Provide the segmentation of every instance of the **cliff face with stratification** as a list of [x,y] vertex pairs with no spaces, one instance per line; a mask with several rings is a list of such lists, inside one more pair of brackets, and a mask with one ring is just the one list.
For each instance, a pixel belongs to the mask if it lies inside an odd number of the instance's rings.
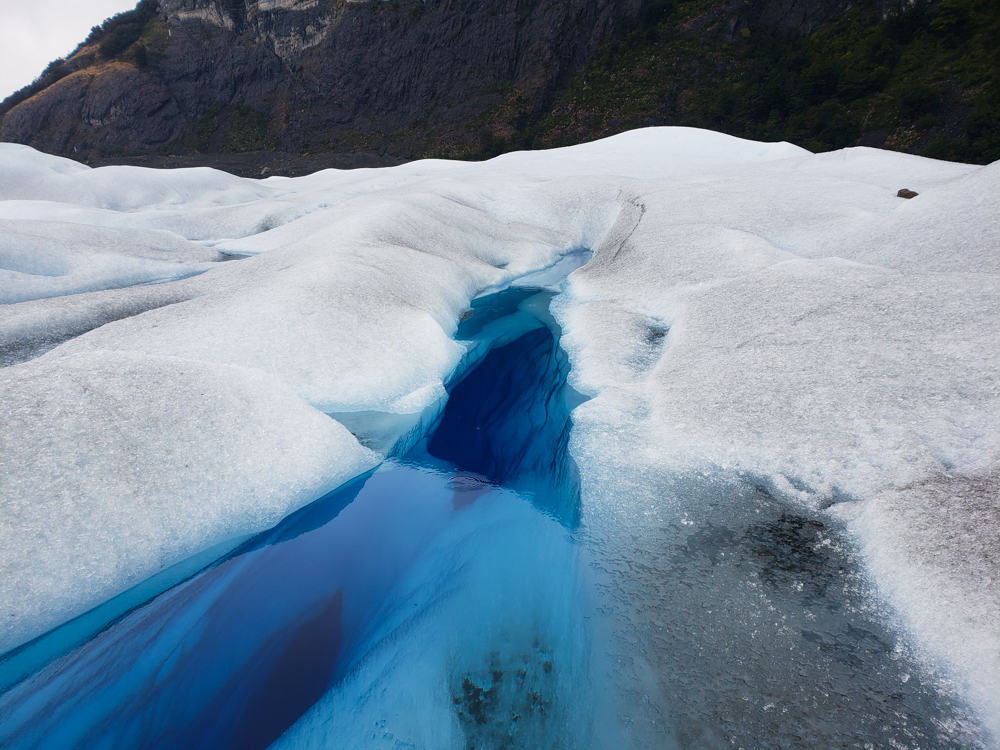
[[28,143],[46,152],[74,154],[89,151],[131,153],[172,147],[212,151],[278,147],[292,149],[325,141],[359,148],[415,123],[431,124],[442,132],[468,132],[472,120],[497,106],[505,87],[516,86],[525,96],[544,102],[559,81],[581,65],[622,16],[635,13],[640,0],[493,1],[357,2],[338,0],[262,0],[248,4],[213,0],[162,0],[133,45],[108,59],[97,43],[84,45],[63,64],[59,79],[7,110],[0,128],[0,140]]
[[710,128],[757,140],[787,140],[817,151],[859,143],[971,162],[1000,159],[1000,57],[993,39],[1000,29],[995,0],[565,0],[142,0],[135,10],[105,21],[68,59],[54,62],[35,83],[0,104],[0,139],[95,163],[140,155],[151,158],[274,151],[290,154],[379,154],[395,160],[428,156],[488,157],[512,149],[566,145],[645,125],[676,124]]

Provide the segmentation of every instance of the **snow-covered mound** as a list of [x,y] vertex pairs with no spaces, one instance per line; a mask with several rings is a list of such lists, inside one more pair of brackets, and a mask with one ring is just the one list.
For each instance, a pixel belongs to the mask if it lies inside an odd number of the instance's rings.
[[100,351],[0,370],[5,423],[0,439],[4,465],[2,535],[5,542],[0,553],[5,601],[17,607],[7,614],[7,637],[22,640],[65,620],[67,612],[82,612],[159,570],[166,563],[184,559],[205,548],[273,525],[285,515],[375,465],[378,460],[340,425],[316,411],[285,386],[259,371],[151,356]]
[[162,230],[125,230],[83,225],[66,222],[0,220],[0,305],[48,297],[175,280],[207,271],[219,257],[217,252]]
[[[1000,323],[1000,164],[975,167],[862,148],[815,156],[788,144],[762,144],[684,128],[651,128],[568,149],[506,155],[486,163],[420,162],[386,170],[328,171],[297,179],[243,180],[209,170],[90,169],[22,147],[0,144],[0,302],[0,395],[0,651],[12,648],[197,550],[258,530],[378,461],[329,415],[357,424],[434,413],[468,350],[453,334],[471,299],[554,263],[569,251],[591,247],[594,260],[573,274],[554,304],[576,389],[593,398],[575,410],[571,449],[582,470],[584,519],[607,550],[657,532],[642,520],[658,500],[651,488],[677,476],[749,480],[779,498],[846,521],[859,540],[877,580],[928,655],[950,674],[993,732],[1000,735],[1000,659],[996,557],[1000,395],[996,385]],[[921,194],[909,201],[895,195],[904,186]]]

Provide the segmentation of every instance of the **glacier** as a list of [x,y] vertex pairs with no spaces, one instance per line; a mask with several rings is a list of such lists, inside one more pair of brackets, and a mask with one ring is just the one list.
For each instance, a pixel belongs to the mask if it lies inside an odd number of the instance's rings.
[[[0,614],[0,668],[95,609],[123,601],[91,630],[126,617],[79,655],[51,652],[64,684],[90,685],[70,664],[105,665],[141,613],[127,592],[162,575],[160,609],[203,586],[184,563],[210,550],[219,570],[253,564],[228,554],[378,466],[376,485],[416,450],[487,478],[467,512],[435,527],[418,554],[394,542],[407,564],[388,580],[330,689],[278,741],[279,747],[445,747],[463,741],[449,699],[458,673],[483,694],[492,677],[461,633],[491,632],[501,661],[545,647],[571,668],[537,676],[563,703],[527,746],[551,746],[561,725],[582,728],[567,746],[718,747],[732,740],[776,747],[796,736],[863,747],[885,723],[877,706],[855,702],[845,651],[868,653],[866,670],[897,686],[908,714],[874,744],[994,748],[1000,740],[1000,511],[998,355],[1000,332],[1000,164],[977,167],[863,148],[820,154],[685,128],[648,128],[571,148],[508,154],[484,163],[424,161],[387,169],[320,172],[306,177],[245,180],[207,169],[90,168],[22,146],[0,144]],[[463,427],[461,414],[506,409],[522,390],[525,357],[538,377],[567,379],[569,397],[534,396],[535,429],[558,423],[557,437],[535,446],[511,426],[498,431],[523,461],[500,467]],[[34,677],[9,690],[0,739],[29,727]],[[821,702],[832,722],[859,722],[850,742],[808,722]],[[434,518],[433,502],[426,517],[384,509],[382,522],[417,529]],[[345,550],[359,541],[346,531],[330,532]],[[413,601],[423,618],[404,618]]]

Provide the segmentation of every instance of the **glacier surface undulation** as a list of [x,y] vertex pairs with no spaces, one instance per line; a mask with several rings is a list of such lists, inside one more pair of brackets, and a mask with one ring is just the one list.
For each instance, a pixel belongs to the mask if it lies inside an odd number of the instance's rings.
[[[570,275],[551,305],[574,388],[587,399],[573,410],[568,449],[580,471],[580,531],[610,607],[622,695],[636,695],[635,721],[655,724],[671,711],[657,701],[672,665],[652,647],[665,623],[680,623],[683,588],[664,585],[667,538],[708,540],[721,514],[745,514],[756,496],[840,527],[880,598],[872,606],[905,634],[926,674],[969,706],[978,724],[967,736],[990,747],[1000,741],[1000,395],[1000,163],[981,168],[862,148],[815,155],[788,144],[763,144],[685,128],[650,128],[567,149],[509,154],[484,163],[424,161],[384,170],[327,171],[296,179],[244,180],[211,170],[92,169],[21,146],[0,143],[0,651],[9,651],[200,551],[246,539],[409,445],[439,416],[450,385],[480,352],[455,334],[471,301],[588,248],[594,258]],[[732,603],[751,594],[730,580],[721,556],[732,530],[712,541],[711,569]],[[704,499],[711,488],[740,486],[743,500],[728,511]],[[323,744],[308,716],[286,746]],[[726,650],[707,639],[706,669]],[[744,539],[760,538],[748,515]],[[896,196],[904,186],[920,193],[910,201]],[[676,654],[696,645],[678,636]]]

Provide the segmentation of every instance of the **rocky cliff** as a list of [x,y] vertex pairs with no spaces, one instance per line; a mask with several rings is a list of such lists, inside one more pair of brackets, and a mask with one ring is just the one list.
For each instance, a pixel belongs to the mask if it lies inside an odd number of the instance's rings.
[[92,162],[127,157],[259,152],[368,153],[391,159],[437,156],[486,157],[506,150],[568,144],[647,124],[686,124],[767,140],[787,139],[817,151],[857,143],[980,161],[1000,158],[1000,58],[991,40],[1000,29],[995,0],[814,0],[165,0],[142,0],[135,10],[105,21],[68,59],[57,61],[33,84],[0,104],[0,138]]
[[129,153],[171,148],[211,151],[265,148],[300,149],[307,144],[333,143],[348,149],[377,143],[413,124],[453,134],[460,140],[476,117],[497,107],[504,90],[512,86],[533,101],[544,102],[559,82],[583,63],[622,16],[635,13],[640,0],[439,0],[394,2],[345,0],[160,0],[133,44],[111,56],[101,50],[102,34],[97,33],[60,66],[59,78],[20,102],[6,101],[0,139],[31,144],[50,153]]

